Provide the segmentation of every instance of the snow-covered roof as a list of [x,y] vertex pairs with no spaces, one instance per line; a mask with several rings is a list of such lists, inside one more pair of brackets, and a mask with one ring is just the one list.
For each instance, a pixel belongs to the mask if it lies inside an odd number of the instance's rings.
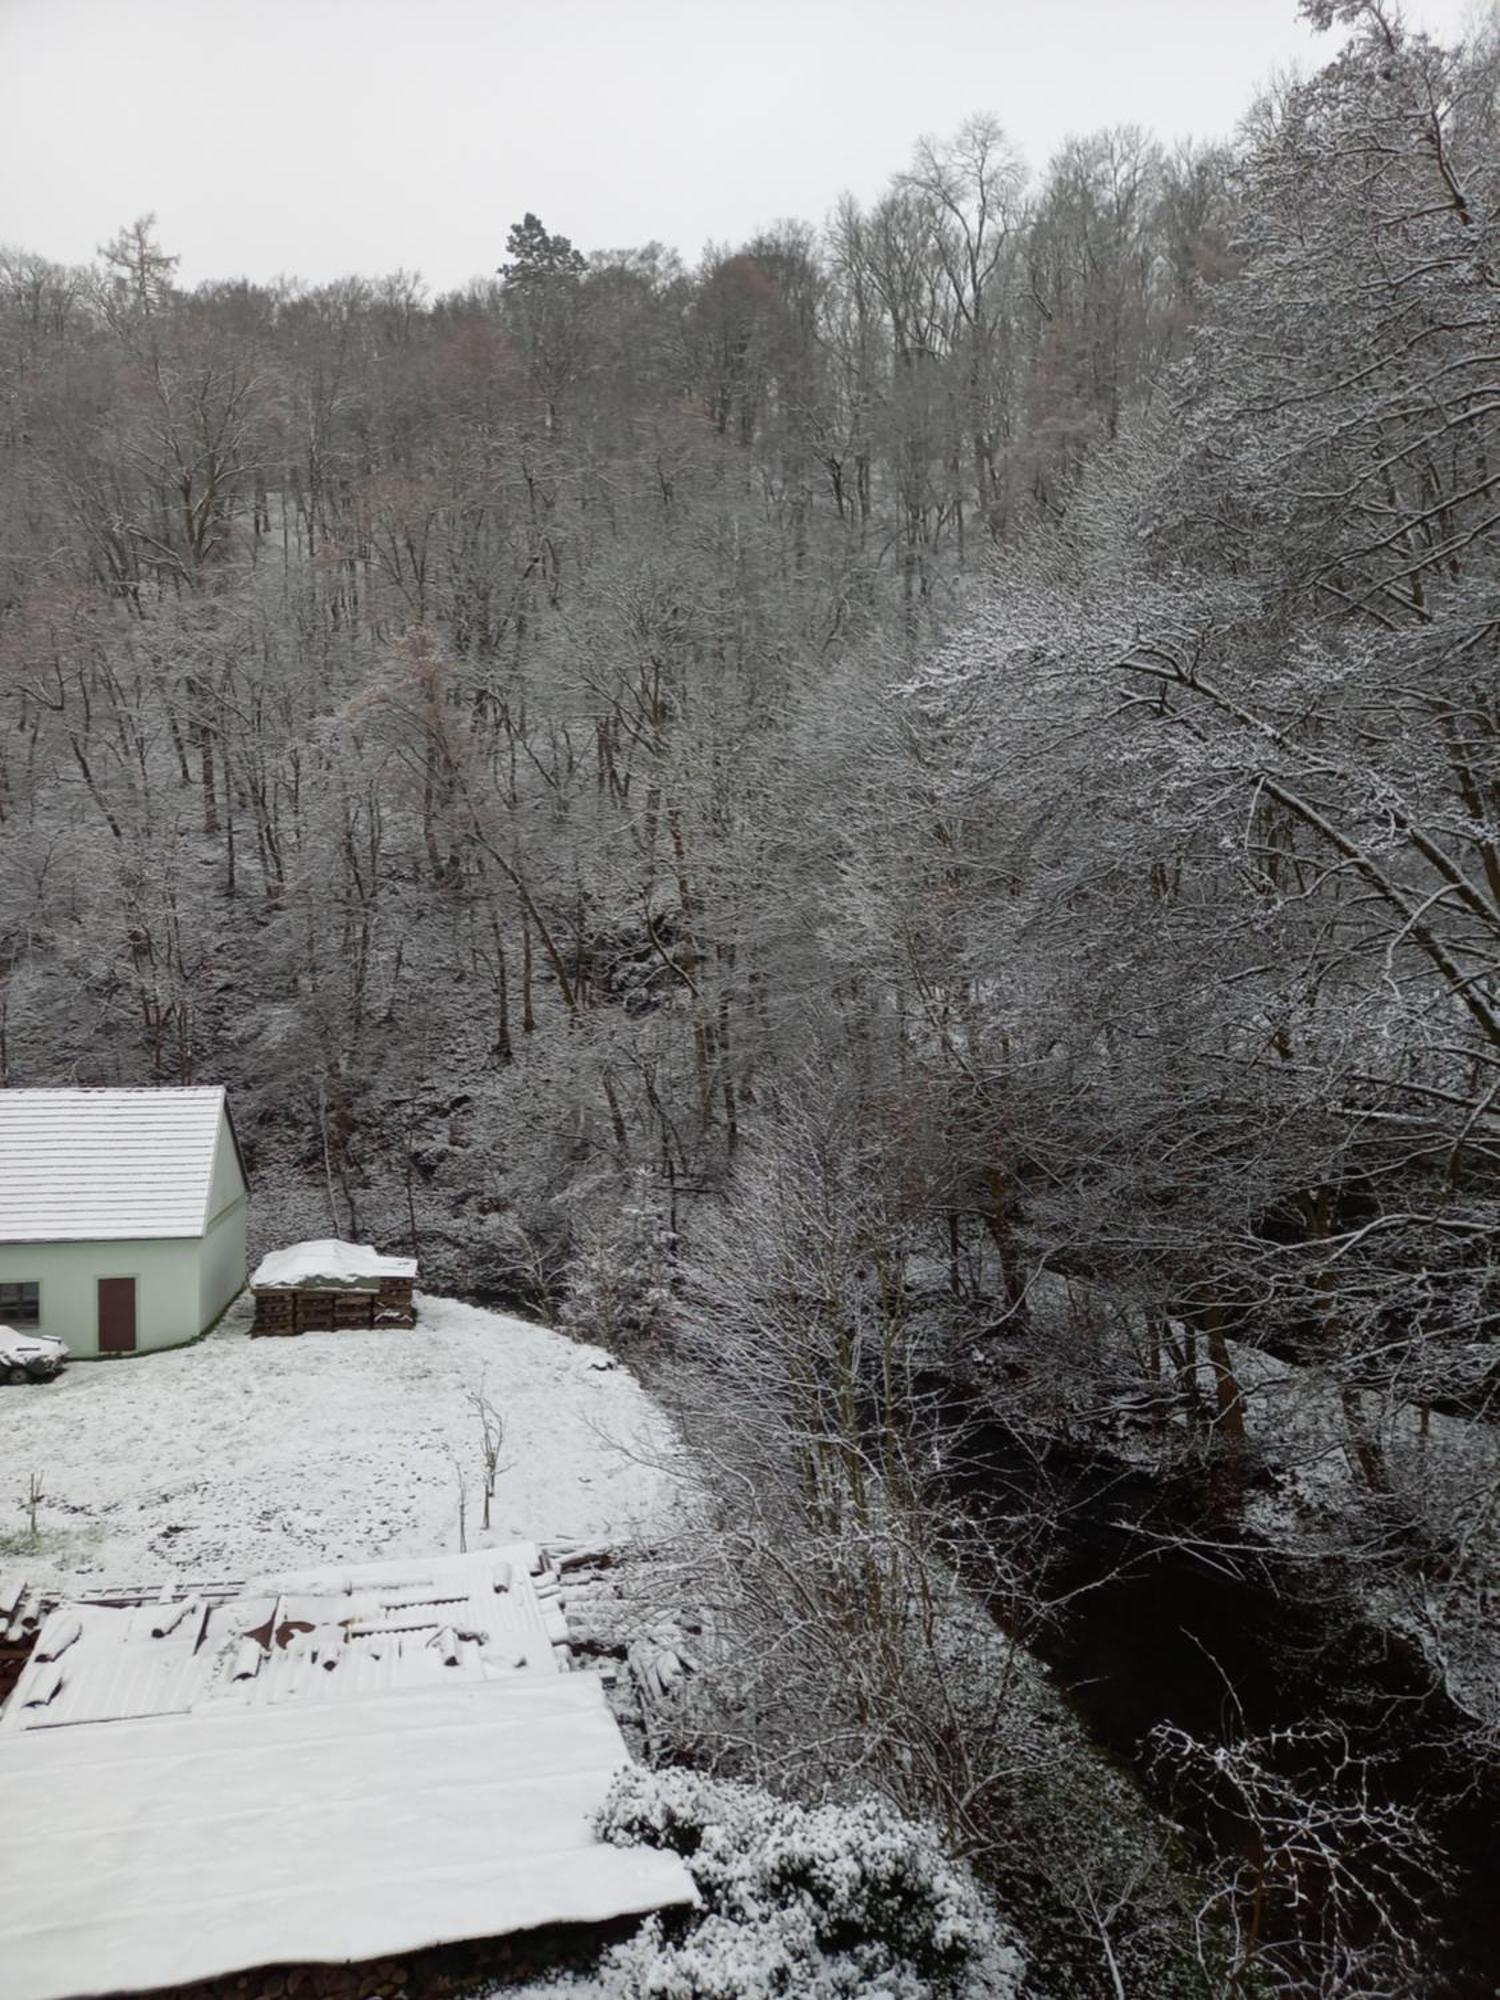
[[98,1727],[27,1731],[0,1742],[0,1952],[6,2000],[74,2000],[74,1996],[148,1990],[278,1962],[356,1962],[460,1939],[496,1936],[558,1922],[592,1923],[695,1900],[690,1877],[677,1857],[657,1849],[607,1846],[589,1824],[628,1754],[596,1676],[580,1672],[367,1696],[345,1703],[162,1717]]
[[218,1132],[226,1111],[226,1094],[221,1086],[150,1089],[0,1089],[0,1242],[84,1241],[198,1237],[206,1228]]
[[385,1255],[368,1246],[350,1244],[334,1239],[319,1239],[296,1244],[268,1254],[258,1265],[251,1279],[252,1287],[264,1289],[311,1287],[319,1285],[352,1286],[385,1278],[416,1278],[418,1268],[416,1259]]
[[[60,1604],[49,1613],[0,1723],[0,1952],[5,2000],[66,2000],[93,1993],[142,1991],[274,1963],[355,1961],[559,1922],[597,1922],[693,1900],[691,1880],[673,1855],[600,1843],[591,1819],[628,1754],[595,1673],[569,1672],[558,1580],[532,1543],[498,1549],[306,1571],[136,1601]],[[15,1578],[0,1597],[20,1602]]]
[[171,1714],[197,1714],[311,1703],[322,1705],[380,1692],[557,1673],[568,1639],[558,1580],[532,1542],[495,1549],[276,1575],[247,1584],[178,1592],[136,1602],[76,1602],[52,1610],[0,1716],[0,1741],[18,1732]]

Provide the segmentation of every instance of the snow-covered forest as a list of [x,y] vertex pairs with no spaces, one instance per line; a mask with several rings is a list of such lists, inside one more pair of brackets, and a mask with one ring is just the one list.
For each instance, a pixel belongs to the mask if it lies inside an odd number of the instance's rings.
[[500,223],[490,282],[434,297],[413,277],[185,286],[151,216],[123,226],[87,269],[14,247],[0,255],[0,1084],[227,1083],[252,1173],[260,1247],[304,1235],[414,1247],[433,1288],[552,1322],[625,1358],[676,1417],[697,1469],[699,1527],[671,1552],[674,1594],[711,1610],[714,1641],[662,1756],[820,1808],[877,1796],[974,1870],[1037,1996],[1479,1995],[1500,1959],[1491,1877],[1500,1812],[1500,671],[1500,39],[1437,47],[1376,0],[1307,0],[1328,66],[1266,94],[1222,147],[1174,148],[1117,128],[1024,163],[988,116],[917,146],[882,195],[684,262],[658,245],[585,256],[559,214]]

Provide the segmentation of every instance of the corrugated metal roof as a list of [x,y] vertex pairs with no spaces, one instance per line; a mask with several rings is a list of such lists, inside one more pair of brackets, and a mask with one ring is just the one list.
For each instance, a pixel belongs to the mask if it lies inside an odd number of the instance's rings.
[[557,1578],[534,1543],[518,1543],[491,1550],[307,1571],[258,1580],[237,1594],[207,1604],[197,1593],[134,1605],[79,1602],[54,1609],[0,1716],[0,1740],[13,1733],[166,1714],[335,1702],[372,1693],[565,1672],[568,1630]]
[[0,1242],[87,1241],[197,1237],[205,1230],[219,1125],[227,1106],[222,1086],[149,1089],[0,1089]]

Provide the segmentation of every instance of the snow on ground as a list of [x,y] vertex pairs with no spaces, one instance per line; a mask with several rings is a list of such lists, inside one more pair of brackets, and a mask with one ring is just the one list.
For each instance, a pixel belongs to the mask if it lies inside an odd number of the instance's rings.
[[[458,1549],[459,1464],[466,1478],[468,1545],[516,1540],[623,1539],[664,1528],[673,1511],[673,1437],[665,1418],[627,1371],[556,1332],[499,1314],[418,1293],[418,1327],[250,1339],[247,1295],[206,1339],[190,1347],[113,1362],[73,1363],[55,1384],[0,1388],[0,1560],[38,1580],[70,1577],[141,1583],[169,1573],[230,1578],[292,1566]],[[505,1419],[505,1438],[489,1533],[482,1533],[481,1423],[466,1397],[480,1387]],[[36,1548],[30,1542],[24,1499],[33,1472],[43,1481]]]

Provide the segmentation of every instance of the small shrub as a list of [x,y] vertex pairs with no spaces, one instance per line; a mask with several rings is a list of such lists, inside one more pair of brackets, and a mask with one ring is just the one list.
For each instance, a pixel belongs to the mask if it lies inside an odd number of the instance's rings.
[[599,1992],[625,2000],[772,2000],[772,1995],[831,2000],[847,1995],[878,1995],[890,2000],[934,2000],[938,1995],[1005,1996],[1015,1993],[1021,1965],[965,1874],[946,1861],[926,1834],[880,1801],[803,1808],[747,1786],[680,1772],[652,1773],[634,1769],[621,1773],[598,1821],[600,1834],[616,1845],[658,1845],[680,1854],[691,1868],[704,1907],[689,1920],[655,1920],[601,1964]]

